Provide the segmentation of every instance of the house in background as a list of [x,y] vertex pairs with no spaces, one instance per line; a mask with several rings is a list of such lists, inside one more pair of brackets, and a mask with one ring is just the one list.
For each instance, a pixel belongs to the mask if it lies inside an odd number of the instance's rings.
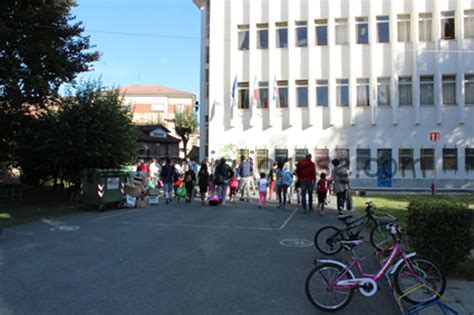
[[153,125],[137,125],[139,149],[138,158],[148,160],[152,158],[161,159],[168,157],[172,159],[179,158],[180,149],[179,148],[180,139],[175,137],[170,134],[170,130],[160,124],[155,124]]
[[[180,90],[159,85],[129,85],[121,88],[121,92],[124,98],[124,104],[129,106],[133,115],[133,122],[138,125],[161,125],[168,130],[174,137],[179,138],[175,131],[175,113],[182,112],[195,113],[196,96],[192,93]],[[199,146],[199,132],[197,131],[191,138],[188,144],[188,149],[186,154],[189,154],[193,146]],[[181,144],[179,156],[184,158],[185,154],[182,150]]]

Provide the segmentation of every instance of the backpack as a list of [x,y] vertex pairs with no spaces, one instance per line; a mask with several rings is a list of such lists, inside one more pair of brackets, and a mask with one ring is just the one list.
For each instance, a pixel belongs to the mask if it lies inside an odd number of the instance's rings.
[[282,180],[284,185],[289,186],[293,183],[293,177],[292,173],[288,170],[284,170],[283,177],[283,179]]

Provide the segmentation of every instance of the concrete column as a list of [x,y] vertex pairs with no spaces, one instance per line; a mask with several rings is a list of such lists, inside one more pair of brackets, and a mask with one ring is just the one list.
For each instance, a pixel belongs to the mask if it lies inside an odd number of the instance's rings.
[[[458,120],[460,125],[464,124],[466,115],[465,108],[465,101],[464,78],[464,53],[457,53],[457,64],[456,87],[456,96],[459,112],[459,116]],[[456,22],[455,30],[456,32],[457,45],[457,49],[459,52],[463,51],[464,33],[464,0],[457,0],[457,6],[455,18]]]
[[413,44],[413,60],[412,58],[413,66],[413,74],[412,78],[413,100],[415,124],[417,125],[420,124],[420,84],[418,61],[419,38],[418,15],[418,8],[417,6],[418,0],[412,0],[411,28],[411,40]]
[[276,7],[269,4],[268,7],[268,22],[269,26],[268,31],[268,42],[269,46],[268,57],[268,67],[269,101],[269,106],[268,111],[270,119],[270,124],[272,127],[275,122],[275,117],[277,102],[277,100],[273,98],[274,85],[276,84],[275,80],[276,76],[273,65],[275,62],[276,39],[275,38],[275,17],[274,8]]
[[[335,50],[335,18],[333,8],[331,4],[331,0],[326,0],[328,7],[328,51],[329,49],[328,65],[331,65],[334,60],[337,60],[337,58],[333,58]],[[328,103],[329,117],[330,125],[333,126],[334,124],[334,119],[336,103],[336,80],[334,71],[334,67],[329,66],[328,85]]]
[[[200,151],[200,160],[203,160],[206,156],[205,148],[208,142],[206,129],[209,123],[210,122],[206,123],[206,116],[210,118],[209,113],[210,115],[208,101],[206,97],[205,72],[206,67],[206,63],[205,59],[207,39],[206,38],[206,27],[201,27],[201,44],[200,51],[201,49],[200,80],[201,84],[200,85],[200,119],[201,123],[199,129],[200,127],[200,147],[202,148]],[[201,25],[205,25],[206,19],[206,9],[203,7],[200,8],[201,16]]]
[[295,36],[295,21],[293,9],[294,5],[293,1],[288,1],[288,66],[288,109],[289,121],[291,128],[297,125],[296,119],[301,116],[297,114],[301,111],[296,107],[296,90],[295,79],[294,70],[296,66],[294,57],[296,53]]
[[378,58],[376,50],[376,17],[375,13],[374,0],[369,0],[370,7],[369,10],[369,16],[368,20],[369,24],[369,36],[370,58],[370,88],[371,124],[376,126],[377,118],[377,109],[378,105],[377,94],[377,66],[376,61]]
[[316,107],[316,96],[315,85],[316,75],[315,77],[316,58],[314,57],[315,53],[315,27],[314,20],[316,15],[315,12],[315,5],[316,5],[314,1],[308,1],[308,18],[307,22],[308,28],[308,56],[307,60],[308,70],[308,106],[309,124],[314,126]]
[[441,15],[440,17],[439,1],[434,1],[433,23],[433,32],[435,47],[435,53],[434,53],[436,57],[434,69],[434,103],[436,115],[436,121],[439,126],[442,122],[442,110],[441,106],[442,102],[442,76],[441,74],[438,60],[441,60],[440,51],[441,51],[440,46],[441,28],[440,21]]
[[249,82],[250,104],[250,114],[251,114],[249,123],[251,127],[256,127],[258,123],[257,106],[257,101],[253,101],[253,94],[255,86],[255,78],[257,78],[257,84],[261,79],[260,70],[259,72],[256,66],[257,50],[256,44],[257,44],[256,38],[257,30],[256,25],[259,21],[255,20],[260,17],[255,17],[255,11],[251,9],[253,5],[258,5],[259,3],[252,1],[248,1],[248,8],[244,8],[249,11],[249,29],[250,33],[249,50]]
[[397,0],[391,0],[390,3],[389,30],[390,42],[391,64],[391,72],[392,74],[390,82],[390,95],[392,107],[392,113],[393,125],[398,125],[398,109],[399,105],[398,92],[398,77],[397,56],[398,40],[397,36],[398,32],[397,13]]
[[[227,34],[229,41],[226,45],[230,45],[229,52],[229,65],[230,69],[229,74],[229,78],[230,86],[228,100],[225,100],[225,103],[230,102],[230,116],[229,114],[230,119],[229,123],[230,127],[235,127],[238,110],[238,90],[236,90],[235,95],[235,99],[232,99],[232,87],[236,74],[237,76],[237,81],[242,81],[242,76],[241,69],[237,69],[235,61],[236,60],[237,44],[238,38],[237,23],[236,18],[234,14],[230,14],[230,21],[229,34]],[[236,1],[230,1],[226,3],[226,9],[231,12],[235,12]]]
[[348,1],[349,8],[348,27],[349,54],[349,97],[350,119],[351,124],[353,127],[356,123],[356,107],[357,97],[356,76],[354,68],[357,62],[355,49],[356,45],[356,30],[355,23],[354,8],[357,3],[353,1]]

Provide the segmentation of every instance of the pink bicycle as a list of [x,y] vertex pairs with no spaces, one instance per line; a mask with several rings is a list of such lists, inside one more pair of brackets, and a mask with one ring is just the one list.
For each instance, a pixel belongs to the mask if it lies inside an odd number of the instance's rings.
[[[376,294],[378,289],[377,283],[387,273],[393,277],[393,283],[399,295],[405,300],[413,304],[423,303],[437,299],[442,295],[446,287],[446,281],[445,274],[437,263],[429,259],[416,256],[416,252],[407,254],[400,244],[400,228],[394,224],[388,224],[387,228],[396,238],[389,257],[376,275],[364,273],[359,257],[354,252],[354,247],[364,244],[362,240],[354,240],[340,241],[345,249],[351,250],[352,260],[348,265],[334,259],[318,259],[316,265],[306,278],[305,287],[306,294],[311,303],[321,310],[331,312],[340,310],[349,304],[356,289],[365,297],[370,297]],[[358,278],[353,272],[354,266],[358,273]]]

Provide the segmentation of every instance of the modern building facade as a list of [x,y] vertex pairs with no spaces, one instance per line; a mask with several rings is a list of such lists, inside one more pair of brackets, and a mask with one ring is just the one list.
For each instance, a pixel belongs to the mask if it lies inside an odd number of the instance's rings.
[[425,189],[435,180],[437,187],[474,189],[474,0],[193,0],[201,11],[202,32],[201,67],[201,158],[236,157],[245,152],[255,159],[259,168],[265,170],[272,160],[290,160],[290,166],[307,152],[312,153],[320,171],[328,168],[329,160],[338,157],[350,168],[354,187],[405,187]]

